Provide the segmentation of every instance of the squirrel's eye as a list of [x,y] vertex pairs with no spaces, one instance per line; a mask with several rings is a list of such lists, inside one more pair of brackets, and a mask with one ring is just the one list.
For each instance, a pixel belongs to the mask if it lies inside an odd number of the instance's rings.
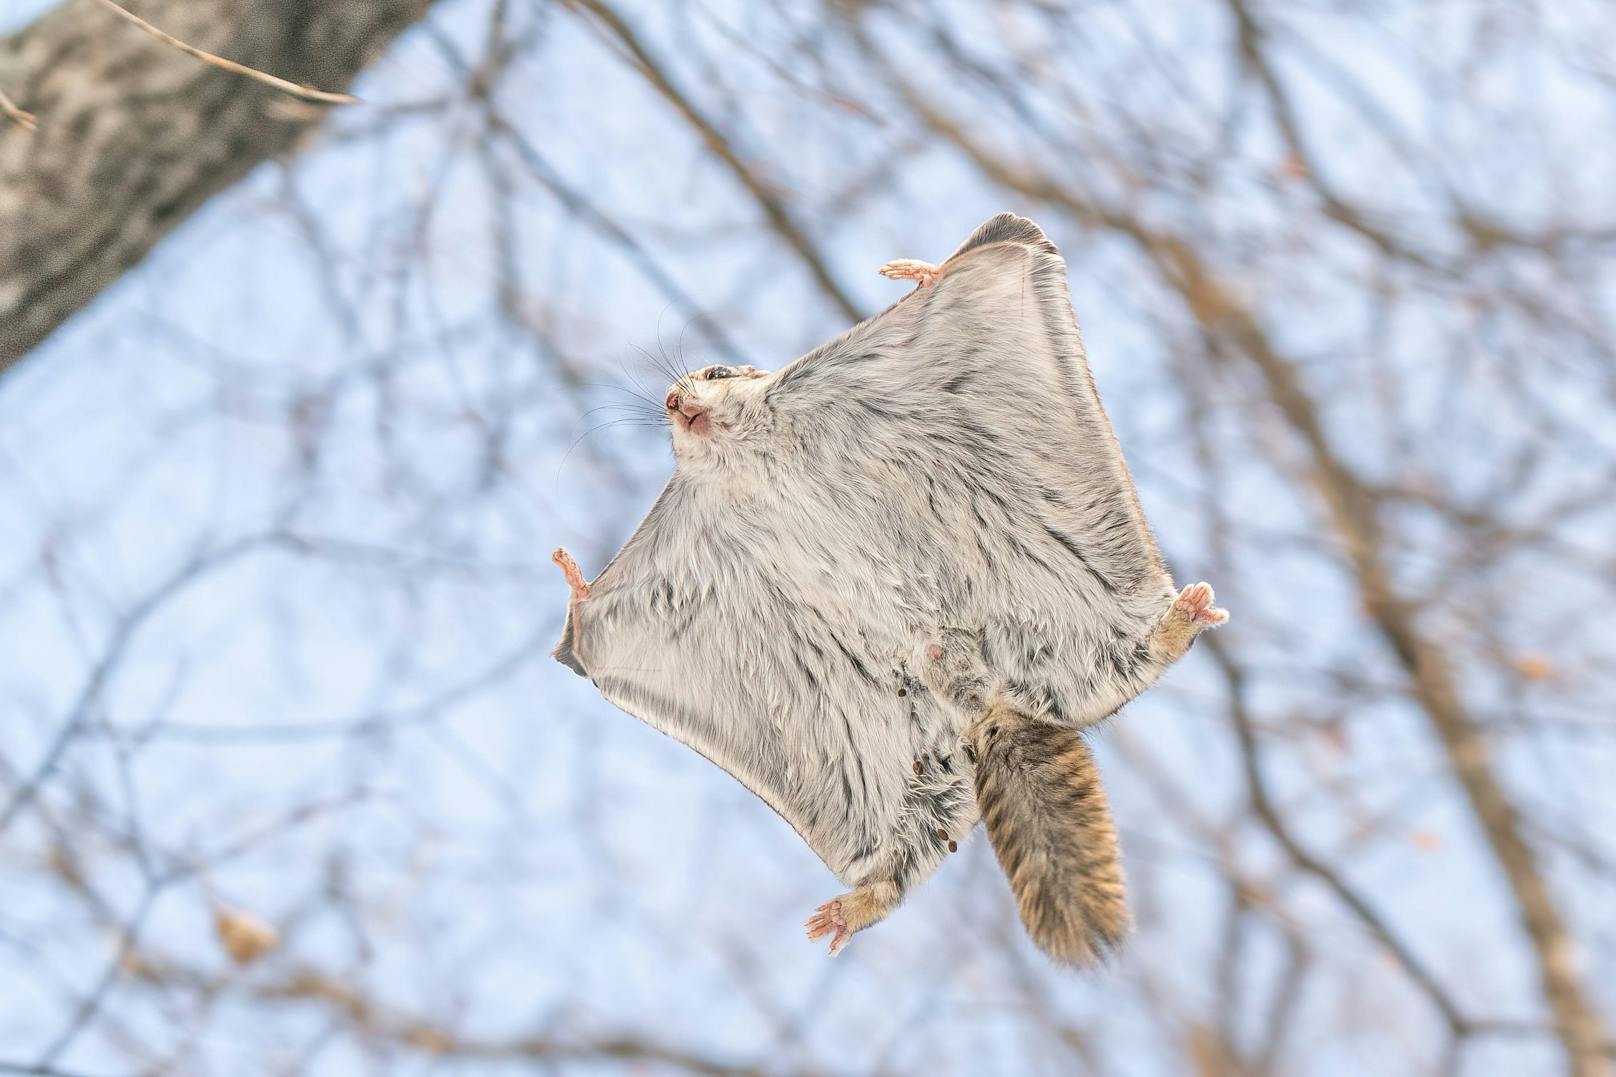
[[711,368],[707,371],[705,376],[706,380],[716,380],[724,378],[730,378],[736,376],[735,371],[728,367],[720,366],[716,366]]

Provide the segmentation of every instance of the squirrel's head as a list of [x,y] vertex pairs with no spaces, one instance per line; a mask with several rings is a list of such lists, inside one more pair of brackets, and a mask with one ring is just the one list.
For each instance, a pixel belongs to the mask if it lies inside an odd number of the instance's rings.
[[759,440],[768,427],[764,390],[769,374],[753,367],[716,364],[686,374],[668,389],[664,404],[671,427],[674,450],[681,464],[720,461],[746,449],[747,445]]

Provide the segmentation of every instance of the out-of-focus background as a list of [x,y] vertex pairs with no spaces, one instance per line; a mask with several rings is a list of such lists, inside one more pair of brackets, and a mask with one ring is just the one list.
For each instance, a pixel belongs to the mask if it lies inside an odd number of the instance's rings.
[[[804,2],[573,0],[128,0],[127,8],[195,46],[361,103],[315,104],[182,55],[94,0],[7,0],[0,31],[0,1072],[88,1074],[605,1073],[1608,1074],[1616,1039],[1616,26],[1605,0],[1398,3],[1315,0]],[[1056,971],[1024,939],[989,847],[978,833],[900,911],[830,963],[800,925],[839,886],[781,820],[714,766],[617,711],[549,656],[566,600],[548,551],[563,543],[598,571],[671,471],[666,431],[633,408],[681,368],[729,358],[775,368],[904,293],[873,270],[894,256],[941,260],[980,220],[1007,208],[1033,216],[1063,249],[1098,383],[1176,578],[1212,580],[1234,620],[1095,737],[1125,845],[1138,933],[1108,969]]]

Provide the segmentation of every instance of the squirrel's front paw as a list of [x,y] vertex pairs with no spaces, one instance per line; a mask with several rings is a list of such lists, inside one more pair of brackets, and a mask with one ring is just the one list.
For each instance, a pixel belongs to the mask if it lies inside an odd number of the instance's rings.
[[832,935],[829,951],[829,955],[834,957],[845,947],[852,934],[842,913],[840,898],[820,905],[807,921],[805,927],[809,941],[816,941],[826,935]]
[[572,556],[563,548],[557,548],[552,555],[552,560],[562,571],[571,593],[571,598],[575,601],[589,596],[591,588]]
[[819,906],[805,924],[808,939],[813,942],[829,934],[832,938],[828,954],[834,957],[844,949],[853,934],[868,927],[884,918],[897,905],[901,895],[897,885],[889,880],[865,885]]
[[884,264],[879,271],[881,275],[893,280],[914,280],[921,286],[929,285],[935,282],[939,273],[939,267],[930,263],[914,259],[897,259]]

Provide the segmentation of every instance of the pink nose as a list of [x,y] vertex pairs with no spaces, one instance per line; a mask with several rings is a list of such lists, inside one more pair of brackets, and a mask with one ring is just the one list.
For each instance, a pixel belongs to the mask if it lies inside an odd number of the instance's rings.
[[694,420],[706,413],[708,409],[700,403],[686,400],[680,392],[676,391],[670,393],[665,402],[666,409],[681,414],[687,419]]

